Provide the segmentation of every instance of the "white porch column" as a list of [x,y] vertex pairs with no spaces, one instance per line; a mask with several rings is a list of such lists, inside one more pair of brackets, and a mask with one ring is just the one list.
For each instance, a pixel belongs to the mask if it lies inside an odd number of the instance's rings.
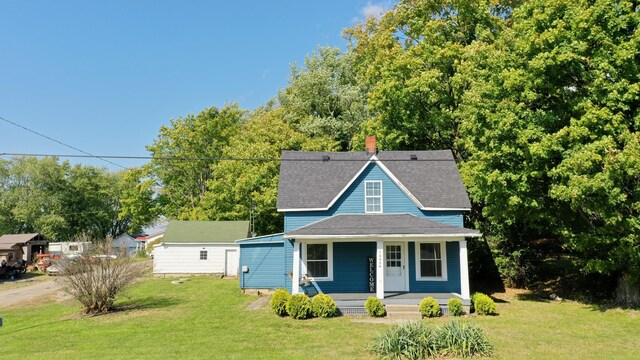
[[470,293],[469,280],[468,267],[467,244],[466,238],[459,241],[460,255],[459,254],[460,260],[460,267],[461,289],[461,295],[463,299],[470,299]]
[[384,241],[377,241],[376,244],[376,295],[378,299],[384,299]]
[[292,274],[293,272],[292,279],[292,294],[299,294],[300,272],[300,249],[301,243],[295,240],[293,250],[293,269]]

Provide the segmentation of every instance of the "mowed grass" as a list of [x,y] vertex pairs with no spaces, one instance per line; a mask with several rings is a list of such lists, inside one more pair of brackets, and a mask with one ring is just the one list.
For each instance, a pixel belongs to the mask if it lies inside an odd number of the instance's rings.
[[[0,330],[0,346],[5,357],[60,359],[152,359],[159,358],[202,359],[217,358],[258,359],[266,358],[281,359],[324,358],[329,359],[372,358],[367,348],[375,335],[389,325],[355,322],[349,317],[299,321],[270,314],[269,309],[245,310],[257,297],[240,294],[237,282],[206,277],[197,277],[181,285],[172,285],[169,279],[150,279],[140,282],[118,302],[119,311],[108,315],[93,317],[78,317],[80,307],[72,301],[37,306],[0,309],[5,324]],[[495,358],[565,359],[637,358],[640,341],[640,317],[637,311],[619,310],[600,311],[587,305],[521,299],[510,293],[505,298],[508,302],[498,303],[499,316],[491,317],[470,316],[467,320],[478,324],[485,330],[496,349]],[[444,317],[426,322],[439,326],[451,318]]]

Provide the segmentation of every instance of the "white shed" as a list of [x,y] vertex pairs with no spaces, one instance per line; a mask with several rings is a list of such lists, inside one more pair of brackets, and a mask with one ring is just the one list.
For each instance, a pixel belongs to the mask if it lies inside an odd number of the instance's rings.
[[165,274],[223,274],[227,276],[237,276],[239,263],[239,249],[234,240],[247,238],[249,230],[249,221],[170,221],[161,243],[154,247],[153,272],[158,275]]

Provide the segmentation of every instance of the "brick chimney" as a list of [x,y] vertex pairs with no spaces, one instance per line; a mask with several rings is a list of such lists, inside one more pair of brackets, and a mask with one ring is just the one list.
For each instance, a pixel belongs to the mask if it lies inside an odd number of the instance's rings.
[[368,135],[370,136],[366,136],[365,145],[365,150],[368,154],[372,154],[376,153],[376,136],[374,135]]

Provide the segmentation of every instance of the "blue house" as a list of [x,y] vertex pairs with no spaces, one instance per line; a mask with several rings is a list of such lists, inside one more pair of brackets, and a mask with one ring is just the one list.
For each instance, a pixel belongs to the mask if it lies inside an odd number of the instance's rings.
[[310,152],[282,151],[277,207],[284,215],[284,233],[238,240],[240,247],[240,287],[246,289],[285,288],[294,293],[313,291],[335,294],[371,293],[382,299],[396,294],[415,293],[442,293],[459,296],[467,305],[470,297],[467,252],[467,238],[480,237],[479,231],[463,228],[463,214],[471,208],[451,151],[375,151],[375,138],[368,136],[366,152]]

